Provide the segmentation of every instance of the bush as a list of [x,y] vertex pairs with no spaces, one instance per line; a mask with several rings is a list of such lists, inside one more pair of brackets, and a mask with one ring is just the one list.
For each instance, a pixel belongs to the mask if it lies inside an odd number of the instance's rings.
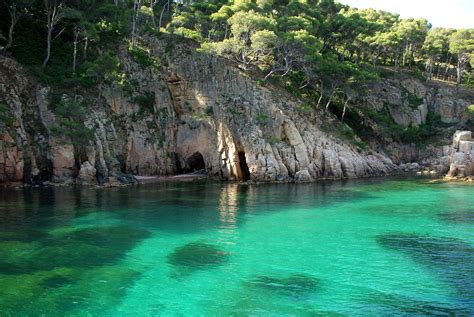
[[139,105],[142,111],[147,111],[151,113],[154,113],[155,98],[155,93],[150,91],[140,96],[138,96],[134,98],[134,102]]
[[[80,146],[87,145],[93,136],[93,131],[84,125],[84,121],[86,117],[86,112],[84,106],[81,102],[66,99],[62,99],[59,103],[52,104],[52,109],[56,116],[56,121],[51,130],[52,134],[57,137],[61,137],[63,136],[69,139],[73,145]],[[56,100],[53,96],[51,99]]]
[[258,123],[262,124],[266,124],[267,123],[269,118],[267,114],[265,113],[259,113],[256,118]]
[[12,115],[11,115],[9,107],[5,104],[0,102],[0,122],[2,122],[8,127],[12,127],[15,121]]
[[151,56],[144,48],[137,46],[135,47],[130,47],[129,49],[129,53],[135,62],[144,68],[146,68],[150,67],[156,70],[161,70],[161,61],[158,57],[154,56]]

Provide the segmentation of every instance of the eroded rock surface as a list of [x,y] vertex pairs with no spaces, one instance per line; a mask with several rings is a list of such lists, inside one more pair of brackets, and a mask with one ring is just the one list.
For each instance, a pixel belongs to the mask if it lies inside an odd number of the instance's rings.
[[[119,54],[127,84],[135,84],[133,91],[125,92],[114,86],[103,87],[99,100],[98,94],[82,91],[80,98],[88,106],[85,124],[95,133],[87,146],[78,146],[64,137],[53,136],[52,129],[57,121],[48,96],[50,89],[39,84],[16,63],[8,58],[0,62],[0,86],[3,92],[2,101],[15,111],[16,128],[4,127],[0,131],[12,134],[8,151],[4,145],[0,152],[0,182],[26,179],[35,182],[50,180],[57,182],[68,182],[77,179],[78,183],[89,184],[110,179],[120,179],[127,175],[151,176],[156,175],[172,175],[199,170],[202,166],[210,177],[228,180],[275,181],[294,181],[305,182],[323,178],[350,178],[394,173],[399,170],[385,154],[358,147],[355,143],[340,137],[337,130],[343,129],[337,118],[320,110],[306,112],[298,110],[301,102],[281,89],[269,85],[261,86],[246,74],[224,60],[197,52],[187,44],[176,44],[172,54],[165,54],[164,43],[150,38],[151,53],[163,58],[163,70],[138,65],[124,48]],[[411,87],[407,82],[406,89],[419,96],[425,95],[424,85]],[[419,115],[410,121],[422,122],[427,108],[419,104]],[[144,96],[153,96],[147,106],[136,101]],[[63,99],[78,97],[65,95]],[[399,97],[392,95],[395,103]]]

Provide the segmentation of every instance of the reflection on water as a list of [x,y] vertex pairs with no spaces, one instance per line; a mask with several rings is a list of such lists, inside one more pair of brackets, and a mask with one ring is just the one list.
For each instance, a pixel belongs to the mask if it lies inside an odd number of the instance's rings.
[[156,316],[164,315],[215,316],[283,315],[298,316],[389,315],[474,315],[474,224],[471,220],[474,197],[472,187],[441,184],[432,185],[410,180],[368,179],[364,180],[307,184],[272,184],[252,185],[209,182],[171,183],[108,189],[68,188],[41,188],[0,191],[0,312],[7,315]]

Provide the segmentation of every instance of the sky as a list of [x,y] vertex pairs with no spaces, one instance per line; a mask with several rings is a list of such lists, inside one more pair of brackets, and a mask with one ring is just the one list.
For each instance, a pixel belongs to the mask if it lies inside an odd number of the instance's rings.
[[372,8],[397,13],[403,18],[407,18],[411,17],[418,18],[426,18],[434,27],[459,28],[474,28],[474,0],[339,0],[340,3],[347,4],[352,7],[361,8]]

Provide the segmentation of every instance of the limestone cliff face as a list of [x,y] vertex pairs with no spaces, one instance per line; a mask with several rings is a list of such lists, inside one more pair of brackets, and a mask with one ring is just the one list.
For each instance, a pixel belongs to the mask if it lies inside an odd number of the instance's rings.
[[[400,127],[418,127],[424,124],[434,124],[428,119],[441,120],[436,125],[438,129],[443,124],[445,130],[444,139],[437,141],[447,144],[456,129],[466,128],[466,124],[472,116],[467,109],[469,105],[474,104],[474,90],[464,88],[458,89],[454,86],[433,82],[424,82],[412,76],[401,73],[382,80],[366,89],[363,93],[359,93],[355,102],[360,107],[366,107],[391,120]],[[398,143],[384,135],[375,131],[378,136],[378,143],[384,143],[382,147],[390,156],[395,163],[419,162],[424,160],[444,156],[441,144],[434,144],[421,147],[415,144],[405,143]]]
[[433,82],[425,83],[413,77],[401,74],[396,78],[382,80],[378,84],[371,86],[367,94],[358,100],[376,110],[381,111],[385,108],[396,123],[402,126],[418,126],[426,122],[427,116],[429,112],[439,116],[443,123],[458,123],[468,121],[469,115],[466,110],[468,106],[474,103],[474,94],[472,90],[462,89],[458,89],[454,86],[445,85]]
[[[61,98],[80,98],[87,107],[86,125],[94,131],[93,139],[85,146],[76,146],[66,137],[51,133],[56,121],[48,96],[49,90],[24,73],[22,68],[12,60],[6,59],[0,62],[0,101],[7,105],[13,118],[13,125],[0,127],[0,182],[24,181],[29,182],[53,181],[91,184],[117,180],[125,183],[131,179],[126,175],[171,175],[203,169],[212,177],[228,180],[278,181],[311,181],[322,178],[345,178],[387,174],[396,172],[397,168],[388,157],[380,153],[367,152],[333,134],[341,127],[337,119],[320,111],[304,111],[299,100],[270,85],[261,86],[242,71],[223,60],[196,52],[193,48],[183,44],[173,48],[172,54],[165,54],[163,45],[158,40],[151,40],[152,53],[162,57],[164,66],[161,71],[140,66],[124,50],[120,56],[126,81],[134,87],[131,91],[112,86],[103,88],[101,92],[82,90],[73,94],[66,91]],[[143,95],[154,96],[150,107],[146,107],[138,101]]]
[[447,174],[447,178],[460,178],[474,176],[474,140],[472,137],[472,131],[456,131],[453,138],[453,143],[451,147],[447,147],[446,151],[448,155],[448,161],[450,165],[449,170]]

